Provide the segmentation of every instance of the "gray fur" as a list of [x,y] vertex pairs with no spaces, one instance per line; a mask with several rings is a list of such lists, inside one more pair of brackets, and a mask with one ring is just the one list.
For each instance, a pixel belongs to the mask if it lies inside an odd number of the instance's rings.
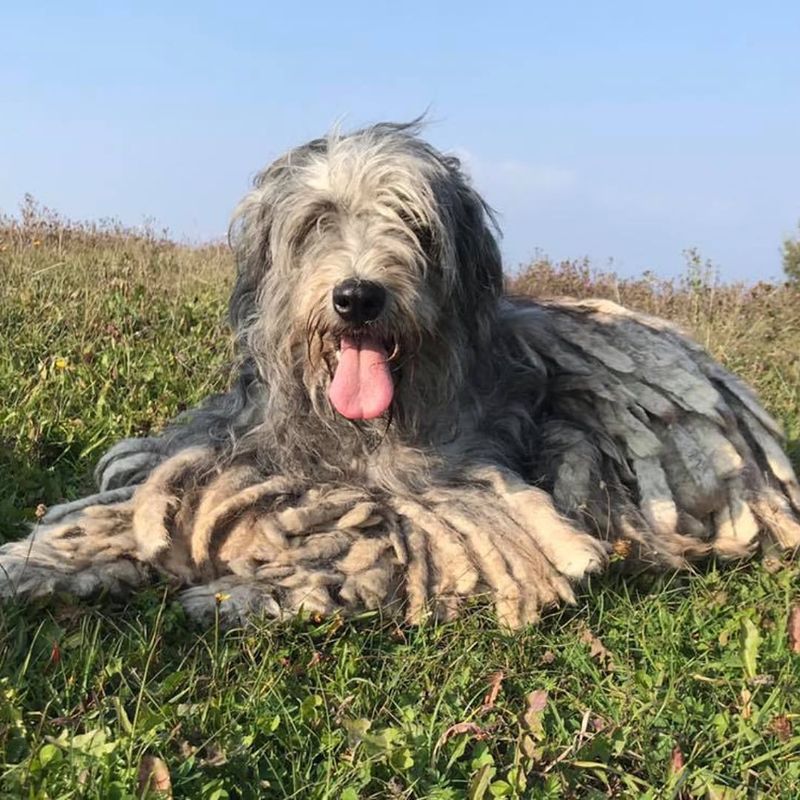
[[[677,568],[714,553],[726,557],[749,557],[763,541],[788,550],[800,546],[800,487],[782,448],[779,429],[750,390],[671,324],[602,301],[538,300],[506,297],[492,214],[453,156],[443,155],[418,138],[417,125],[380,124],[351,134],[333,133],[289,152],[262,172],[235,212],[230,234],[238,271],[229,311],[238,346],[239,378],[232,389],[176,421],[162,436],[121,442],[100,460],[96,475],[102,495],[51,512],[23,561],[20,542],[0,548],[0,594],[35,593],[67,544],[72,550],[76,588],[94,585],[79,576],[96,566],[104,535],[131,546],[127,556],[198,587],[186,594],[187,606],[200,617],[216,607],[216,586],[223,587],[236,613],[257,609],[275,615],[310,608],[323,612],[402,607],[411,620],[431,610],[451,617],[465,597],[485,592],[494,598],[500,618],[513,625],[536,619],[541,607],[572,598],[570,583],[604,566],[607,547],[622,539],[633,563]],[[352,277],[378,282],[387,289],[389,305],[370,330],[388,345],[395,391],[390,413],[375,420],[351,422],[335,413],[327,397],[343,328],[330,303],[333,286]],[[106,517],[86,506],[111,502]],[[131,499],[118,493],[141,483]]]

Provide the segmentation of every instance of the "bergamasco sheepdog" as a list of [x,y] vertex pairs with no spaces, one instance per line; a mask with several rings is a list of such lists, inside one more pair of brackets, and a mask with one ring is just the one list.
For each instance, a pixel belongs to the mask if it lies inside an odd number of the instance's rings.
[[191,615],[238,622],[252,614],[348,614],[376,608],[412,621],[452,618],[470,597],[486,595],[504,625],[517,626],[537,620],[543,608],[574,599],[573,586],[606,566],[612,550],[639,567],[678,569],[711,556],[733,559],[800,546],[800,487],[782,447],[779,428],[749,388],[670,323],[602,301],[540,300],[507,296],[491,211],[454,159],[420,140],[418,126],[384,123],[346,134],[336,132],[289,151],[260,173],[235,213],[230,233],[238,270],[229,310],[239,358],[236,385],[180,418],[159,436],[121,441],[102,458],[96,470],[99,494],[52,508],[25,540],[0,546],[0,596],[26,598],[64,590],[80,596],[99,591],[126,592],[159,574],[183,586],[181,598]]

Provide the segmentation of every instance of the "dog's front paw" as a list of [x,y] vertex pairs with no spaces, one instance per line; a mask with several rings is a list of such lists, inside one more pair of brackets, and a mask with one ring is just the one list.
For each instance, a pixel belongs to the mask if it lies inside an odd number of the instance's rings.
[[546,549],[548,556],[556,569],[561,573],[572,580],[579,581],[591,574],[601,572],[607,564],[610,551],[610,545],[586,534],[580,533],[570,530],[568,536],[561,532],[548,541]]
[[190,619],[207,624],[218,617],[224,626],[229,627],[245,623],[250,617],[262,615],[277,618],[282,616],[281,608],[267,588],[254,582],[246,582],[232,576],[186,589],[179,596],[179,600]]

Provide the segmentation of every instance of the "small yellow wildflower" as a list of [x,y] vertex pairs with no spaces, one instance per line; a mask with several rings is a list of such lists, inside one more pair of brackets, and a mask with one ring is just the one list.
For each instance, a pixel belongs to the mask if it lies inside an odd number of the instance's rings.
[[54,362],[55,369],[63,370],[67,368],[68,364],[67,359],[63,357],[57,357]]
[[215,600],[218,605],[229,599],[230,599],[230,594],[221,592],[215,593]]

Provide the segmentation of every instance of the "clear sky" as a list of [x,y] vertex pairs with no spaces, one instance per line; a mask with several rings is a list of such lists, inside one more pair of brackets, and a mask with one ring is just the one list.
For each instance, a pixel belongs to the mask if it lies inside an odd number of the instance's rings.
[[478,187],[499,213],[508,268],[531,258],[537,250],[559,259],[589,255],[598,266],[614,265],[623,275],[649,270],[672,276],[683,268],[682,250],[696,246],[729,279],[780,276],[780,242],[800,220],[800,1],[754,2],[459,2],[254,2],[34,2],[3,2],[0,53],[0,210],[14,212],[25,192],[73,218],[116,217],[132,225],[151,217],[178,237],[205,239],[223,234],[231,211],[255,171],[286,148],[323,133],[337,120],[350,127],[385,119],[405,120],[429,109],[428,137],[437,146],[463,155]]

